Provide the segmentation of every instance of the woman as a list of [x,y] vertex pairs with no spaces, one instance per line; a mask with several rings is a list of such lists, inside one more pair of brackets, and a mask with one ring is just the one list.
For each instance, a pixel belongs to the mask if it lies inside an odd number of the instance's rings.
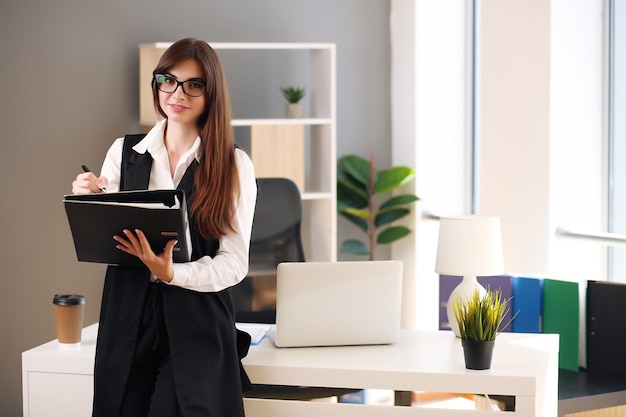
[[253,166],[245,152],[235,146],[230,120],[230,105],[225,77],[217,53],[204,41],[188,38],[175,43],[165,51],[153,73],[152,87],[155,107],[164,118],[144,137],[135,135],[117,139],[108,151],[99,178],[89,172],[79,174],[72,185],[75,194],[144,189],[184,189],[188,201],[192,247],[192,261],[185,263],[172,263],[172,253],[175,241],[168,242],[162,253],[154,253],[141,230],[126,230],[114,237],[117,248],[141,259],[145,268],[109,266],[106,273],[100,317],[96,356],[93,417],[140,417],[243,416],[242,392],[250,386],[240,361],[249,348],[249,336],[236,330],[229,288],[242,280],[247,273],[249,244],[256,194],[256,185]]

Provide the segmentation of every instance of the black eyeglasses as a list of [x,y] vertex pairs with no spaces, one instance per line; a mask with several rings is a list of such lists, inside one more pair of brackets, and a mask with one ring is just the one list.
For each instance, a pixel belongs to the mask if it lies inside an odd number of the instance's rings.
[[192,79],[180,82],[175,78],[169,75],[155,74],[154,76],[159,90],[166,93],[174,93],[179,86],[181,86],[184,93],[191,97],[198,97],[203,95],[205,90],[205,82],[197,79]]

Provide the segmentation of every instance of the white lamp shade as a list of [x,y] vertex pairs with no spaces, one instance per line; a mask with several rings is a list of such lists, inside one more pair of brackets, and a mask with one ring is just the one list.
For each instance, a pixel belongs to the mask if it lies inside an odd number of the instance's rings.
[[438,243],[435,270],[438,274],[460,276],[489,276],[504,273],[502,242],[501,236],[500,217],[469,215],[467,216],[453,216],[440,218]]
[[478,283],[477,276],[488,276],[500,274],[504,272],[500,221],[499,217],[470,215],[472,216],[465,216],[441,217],[435,271],[444,275],[462,276],[463,280],[452,292],[448,300],[447,309],[447,316],[450,327],[456,336],[460,337],[459,327],[455,319],[453,311],[453,304],[457,299],[462,302],[473,295],[476,290],[482,296],[486,290]]

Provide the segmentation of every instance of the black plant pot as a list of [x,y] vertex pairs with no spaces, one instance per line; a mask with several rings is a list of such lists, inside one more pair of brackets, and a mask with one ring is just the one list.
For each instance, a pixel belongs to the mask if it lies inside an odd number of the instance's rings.
[[466,367],[467,369],[480,370],[490,369],[491,365],[492,356],[495,340],[489,341],[475,341],[462,339],[462,343],[464,354]]

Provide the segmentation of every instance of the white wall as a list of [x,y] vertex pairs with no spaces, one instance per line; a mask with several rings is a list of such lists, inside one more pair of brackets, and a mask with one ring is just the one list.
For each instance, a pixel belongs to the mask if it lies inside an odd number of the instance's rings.
[[[551,207],[550,230],[559,226],[596,233],[606,231],[606,220],[607,205],[606,198],[603,132],[604,103],[603,90],[603,30],[603,0],[552,0],[551,53],[551,114],[550,151]],[[551,242],[548,272],[559,279],[583,282],[590,279],[607,279],[606,258],[606,248],[595,243],[554,237]]]
[[481,159],[479,211],[483,214],[497,215],[501,217],[505,265],[508,271],[547,273],[549,240],[550,186],[549,167],[550,143],[550,3],[544,0],[502,1],[483,0],[481,19],[481,60],[480,145]]
[[539,274],[559,279],[575,281],[604,277],[602,249],[596,245],[557,238],[554,232],[559,225],[598,232],[603,230],[604,197],[602,179],[602,1],[532,0],[502,2],[497,0],[482,0],[482,58],[481,147],[482,151],[480,208],[482,213],[502,215],[505,265],[510,272]]

